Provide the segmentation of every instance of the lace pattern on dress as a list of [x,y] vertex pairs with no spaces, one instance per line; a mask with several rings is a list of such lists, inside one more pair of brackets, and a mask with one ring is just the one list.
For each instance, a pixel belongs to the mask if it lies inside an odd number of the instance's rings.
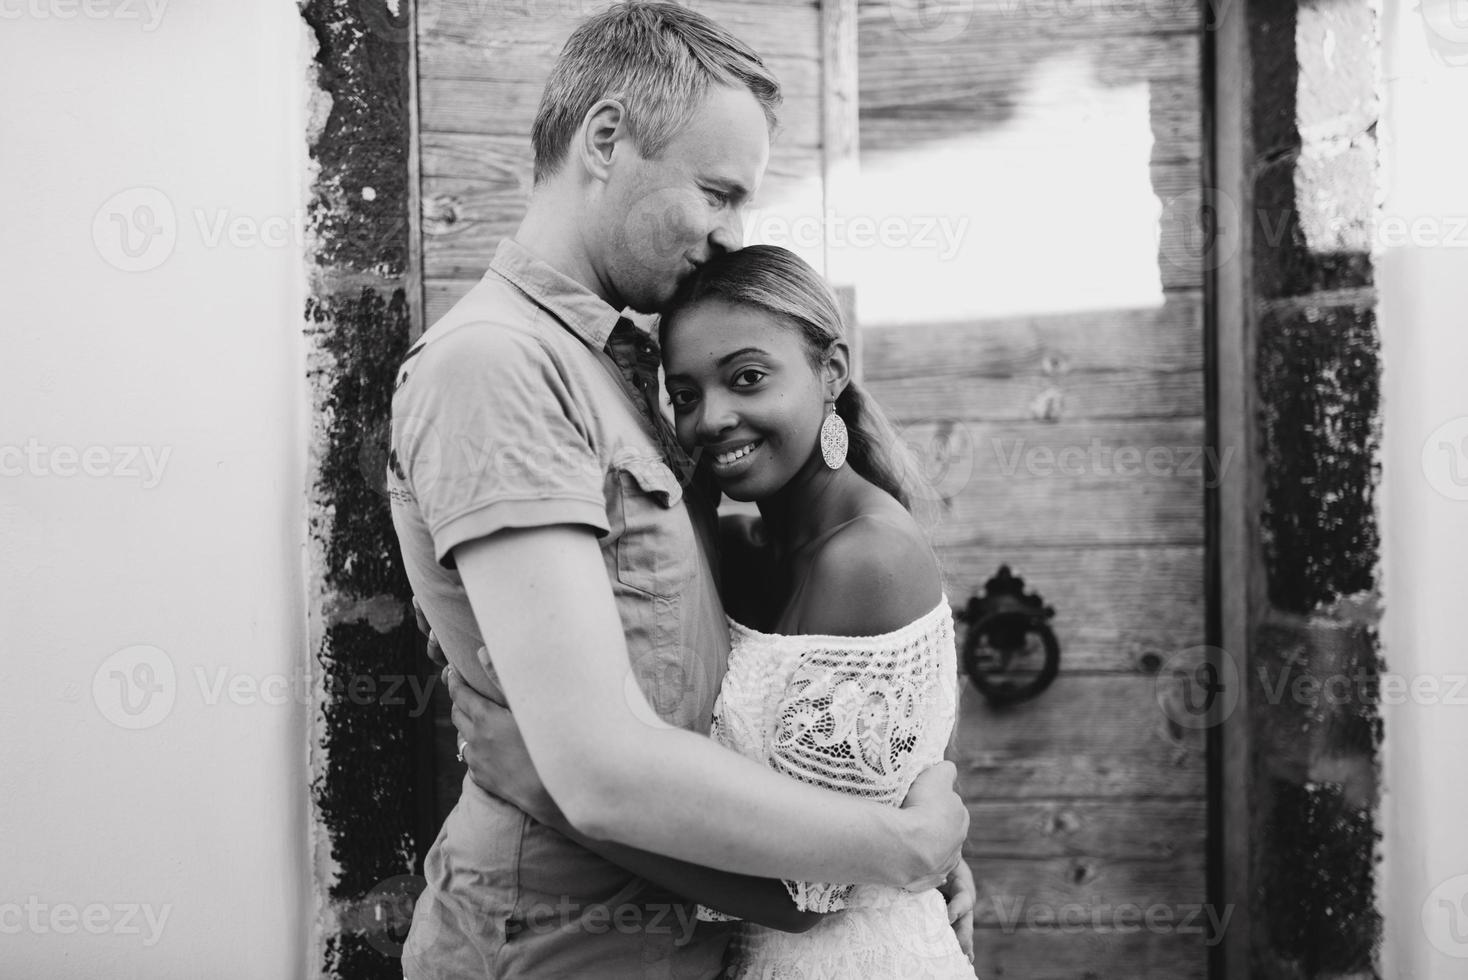
[[[941,760],[956,714],[956,663],[951,616],[945,595],[940,605],[922,618],[894,632],[868,637],[766,635],[730,621],[733,640],[728,672],[716,705],[711,734],[716,741],[802,781],[895,806],[900,804],[919,771]],[[787,881],[785,886],[800,910],[829,912],[847,908],[873,890],[842,884]],[[727,922],[731,917],[700,906],[699,918]]]

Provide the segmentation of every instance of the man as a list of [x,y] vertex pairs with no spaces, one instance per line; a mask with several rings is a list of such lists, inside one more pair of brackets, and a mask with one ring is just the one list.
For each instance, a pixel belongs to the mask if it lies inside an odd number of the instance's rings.
[[552,71],[534,127],[535,184],[523,224],[499,249],[484,279],[408,352],[394,398],[389,481],[393,515],[410,581],[451,662],[469,688],[499,705],[509,705],[539,781],[565,819],[555,828],[469,779],[425,862],[427,880],[403,958],[408,978],[561,977],[712,977],[720,971],[728,928],[693,924],[688,897],[793,929],[809,923],[790,909],[779,878],[932,887],[954,865],[968,821],[947,764],[924,773],[901,811],[817,789],[726,751],[705,737],[728,654],[728,638],[711,568],[713,502],[682,478],[687,465],[658,406],[657,345],[619,312],[658,310],[695,266],[742,243],[741,209],[763,178],[779,86],[752,51],[707,18],[671,4],[636,3],[610,8],[575,31]]

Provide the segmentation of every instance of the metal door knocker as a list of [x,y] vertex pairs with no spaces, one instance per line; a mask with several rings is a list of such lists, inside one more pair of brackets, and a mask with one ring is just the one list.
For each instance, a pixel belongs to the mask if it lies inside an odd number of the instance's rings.
[[[955,609],[955,618],[965,623],[967,628],[961,654],[964,669],[976,687],[992,706],[1015,704],[1035,697],[1048,687],[1059,672],[1060,645],[1048,622],[1055,614],[1038,593],[1025,594],[1023,578],[1014,576],[1007,565],[1002,565],[997,573],[985,583],[983,597],[972,596],[964,609]],[[1030,635],[1036,636],[1044,651],[1044,662],[1038,671],[1011,665],[1032,650]],[[1004,678],[1009,673],[1029,676],[1023,680]]]

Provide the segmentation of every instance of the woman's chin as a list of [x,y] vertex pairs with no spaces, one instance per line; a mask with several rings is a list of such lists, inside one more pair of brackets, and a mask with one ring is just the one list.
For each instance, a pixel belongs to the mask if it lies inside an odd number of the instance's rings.
[[725,479],[715,476],[715,482],[723,496],[735,501],[746,502],[757,500],[759,496],[753,482],[743,476],[735,479]]
[[719,486],[723,496],[731,500],[739,502],[755,502],[761,499],[761,495],[738,487],[729,487]]
[[767,485],[768,481],[761,479],[761,467],[754,467],[733,476],[721,476],[715,470],[715,480],[722,494],[732,500],[743,502],[754,502],[768,497],[772,491]]
[[788,481],[788,477],[781,479],[779,475],[757,469],[742,473],[738,478],[725,480],[716,478],[716,482],[723,496],[735,501],[744,502],[758,502],[776,496]]

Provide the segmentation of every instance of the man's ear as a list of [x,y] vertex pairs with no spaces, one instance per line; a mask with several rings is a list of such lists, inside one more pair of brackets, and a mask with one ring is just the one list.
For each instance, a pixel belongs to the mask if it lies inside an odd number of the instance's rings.
[[833,401],[841,395],[851,380],[849,345],[843,340],[837,340],[829,348],[823,363],[822,372],[822,379],[828,395]]
[[619,143],[628,137],[626,109],[618,100],[604,99],[593,105],[588,111],[579,130],[576,147],[583,168],[593,179],[604,181],[608,178]]

